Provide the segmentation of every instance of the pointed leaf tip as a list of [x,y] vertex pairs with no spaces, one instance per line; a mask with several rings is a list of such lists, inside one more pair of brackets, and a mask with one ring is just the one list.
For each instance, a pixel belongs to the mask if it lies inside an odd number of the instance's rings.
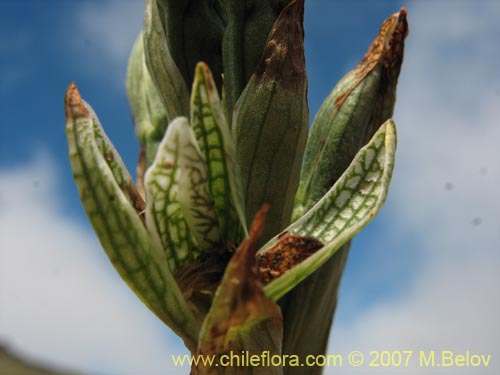
[[[361,83],[364,78],[375,69],[378,64],[382,62],[384,69],[384,73],[391,82],[386,85],[391,86],[396,84],[392,81],[397,80],[400,71],[404,53],[404,46],[405,40],[409,33],[409,28],[407,20],[407,10],[403,7],[399,12],[395,13],[383,22],[379,32],[365,55],[356,67],[353,72],[358,79],[358,83]],[[338,97],[335,104],[337,108],[340,108],[347,98],[356,87],[355,85],[343,95]]]
[[233,115],[232,135],[235,142],[238,162],[240,166],[241,178],[246,211],[246,222],[250,222],[264,201],[270,204],[269,219],[262,236],[262,242],[266,241],[289,224],[293,208],[294,197],[298,186],[301,164],[307,138],[309,115],[307,100],[307,76],[305,71],[303,13],[303,0],[297,0],[292,2],[283,9],[273,27],[256,70],[236,104]]
[[67,119],[71,118],[88,117],[89,113],[86,107],[74,82],[71,82],[68,87],[66,91],[65,98],[65,113]]
[[246,268],[241,269],[244,272],[249,272],[247,280],[253,280],[257,279],[258,273],[256,267],[256,260],[255,256],[258,249],[257,242],[261,235],[262,235],[265,223],[265,218],[270,206],[266,202],[257,212],[254,217],[249,233],[249,235],[245,241],[246,246],[241,246],[239,252],[241,253],[241,257],[245,260]]
[[262,233],[264,225],[265,219],[265,217],[270,207],[270,205],[266,203],[264,203],[257,213],[256,213],[250,229],[250,237],[259,237]]
[[304,29],[303,25],[304,15],[304,0],[294,0],[286,6],[280,14],[270,33],[259,64],[257,66],[255,73],[257,80],[267,74],[270,78],[283,77],[280,81],[283,84],[300,83],[305,75],[304,36]]

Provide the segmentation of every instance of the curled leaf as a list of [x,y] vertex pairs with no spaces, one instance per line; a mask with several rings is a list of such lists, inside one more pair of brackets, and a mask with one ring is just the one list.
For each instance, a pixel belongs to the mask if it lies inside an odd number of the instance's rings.
[[[349,167],[337,182],[320,201],[315,204],[304,216],[286,228],[286,232],[295,236],[311,237],[325,244],[322,248],[265,286],[266,295],[275,300],[279,299],[322,265],[346,242],[361,230],[376,214],[380,209],[385,201],[393,171],[396,143],[396,129],[392,120],[388,120],[377,132],[371,140],[357,155]],[[281,240],[279,235],[267,243],[259,252],[264,254]]]

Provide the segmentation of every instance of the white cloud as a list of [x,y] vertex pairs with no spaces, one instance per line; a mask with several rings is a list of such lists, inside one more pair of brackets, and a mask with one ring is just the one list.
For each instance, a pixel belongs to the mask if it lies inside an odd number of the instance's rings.
[[[170,357],[171,353],[184,353],[180,342],[133,294],[112,268],[91,230],[63,216],[58,202],[57,177],[54,164],[41,155],[38,161],[20,168],[11,170],[0,170],[0,342],[35,359],[91,374],[164,374],[168,369],[173,370]],[[179,375],[187,372],[179,368]]]
[[[409,9],[411,28],[398,96],[396,118],[399,130],[398,160],[389,201],[383,216],[393,220],[385,223],[389,228],[377,238],[405,232],[417,239],[412,243],[398,243],[400,247],[379,255],[390,261],[391,252],[404,253],[407,248],[416,248],[421,258],[409,288],[400,295],[381,301],[357,316],[350,322],[342,322],[334,330],[329,352],[362,350],[365,354],[372,350],[452,350],[459,354],[468,350],[481,354],[493,354],[489,368],[418,368],[416,353],[409,368],[391,368],[347,367],[328,370],[333,374],[497,374],[499,370],[500,346],[500,272],[500,255],[498,248],[500,237],[500,200],[497,195],[500,184],[500,149],[497,144],[500,137],[500,79],[498,73],[499,50],[493,46],[500,31],[496,16],[500,11],[499,2],[414,2]],[[388,267],[378,272],[396,272]]]

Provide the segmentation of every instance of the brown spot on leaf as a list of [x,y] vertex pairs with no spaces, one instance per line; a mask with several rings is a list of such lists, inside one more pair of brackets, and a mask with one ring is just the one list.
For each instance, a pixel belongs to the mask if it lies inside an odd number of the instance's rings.
[[256,255],[259,277],[263,283],[268,283],[294,267],[323,247],[323,243],[314,238],[291,235],[287,233],[282,236],[277,236],[280,240],[276,245],[269,249]]
[[163,166],[164,166],[164,168],[168,170],[169,169],[171,169],[175,166],[170,162],[165,162]]
[[114,155],[112,151],[113,150],[106,150],[104,154],[104,157],[107,162],[112,162],[114,159]]

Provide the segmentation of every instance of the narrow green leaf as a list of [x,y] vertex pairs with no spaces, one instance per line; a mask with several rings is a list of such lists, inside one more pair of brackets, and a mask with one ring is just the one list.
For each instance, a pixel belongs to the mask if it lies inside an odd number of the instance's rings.
[[238,101],[234,113],[232,133],[241,170],[243,191],[244,191],[247,223],[251,221],[258,209],[266,202],[270,205],[268,220],[262,239],[266,241],[290,223],[295,194],[298,186],[302,158],[307,138],[308,124],[307,87],[303,40],[304,36],[303,29],[304,0],[294,0],[282,11],[271,32],[258,67]]
[[146,144],[150,140],[161,141],[168,123],[168,116],[147,68],[144,53],[143,33],[141,32],[135,42],[130,55],[127,73],[126,87],[129,100],[136,129],[136,136],[142,144]]
[[156,152],[159,143],[162,139],[169,121],[169,117],[146,65],[144,53],[144,37],[142,31],[136,41],[132,49],[128,65],[126,85],[127,93],[135,126],[135,133],[141,144],[141,152],[144,159],[140,159],[138,175],[138,183],[143,184],[143,177],[145,169],[153,162]]
[[[393,170],[396,144],[396,129],[392,120],[388,120],[377,132],[371,140],[357,155],[349,167],[337,182],[319,202],[315,205],[301,218],[285,229],[288,234],[315,238],[325,244],[322,248],[288,271],[265,286],[266,295],[275,300],[279,299],[322,265],[346,242],[362,229],[377,213],[385,202]],[[259,251],[265,251],[278,243],[280,236],[276,236]]]
[[143,210],[145,206],[144,197],[141,197],[135,186],[133,179],[124,164],[121,157],[112,144],[105,132],[94,110],[86,102],[82,100],[89,114],[90,120],[92,123],[92,128],[96,145],[100,153],[106,162],[109,169],[118,185],[129,201],[140,214]]
[[233,143],[211,72],[206,64],[200,62],[196,69],[191,101],[191,121],[195,135],[208,169],[208,183],[211,196],[213,197],[221,232],[223,243],[237,245],[247,233],[240,173],[237,162]]
[[236,0],[224,0],[222,4],[226,21],[226,26],[222,43],[222,49],[225,81],[227,86],[227,103],[230,125],[234,106],[256,68],[260,60],[269,34],[279,14],[291,0],[254,0],[250,7],[246,1]]
[[146,64],[155,85],[161,98],[166,111],[168,115],[169,122],[179,116],[185,116],[189,115],[189,92],[185,82],[171,54],[167,44],[167,40],[160,16],[158,8],[157,0],[146,0],[146,5],[144,19],[144,51]]
[[145,182],[147,198],[146,215],[146,221],[149,229],[157,236],[166,252],[170,267],[173,272],[186,263],[193,262],[202,250],[211,250],[218,248],[220,236],[219,229],[212,200],[208,191],[206,167],[198,149],[192,130],[186,118],[177,118],[169,126],[163,140],[160,145],[154,162],[146,173]]
[[218,88],[220,89],[222,76],[222,56],[221,47],[223,34],[225,26],[221,6],[222,0],[199,1],[185,0],[157,0],[159,14],[161,19],[170,53],[185,80],[187,87],[191,88],[193,81],[193,73],[197,64],[202,61],[208,64],[214,73]]
[[117,154],[104,133],[93,112],[81,99],[75,85],[71,84],[66,94],[65,104],[66,110],[66,127],[71,165],[82,203],[92,225],[105,251],[122,278],[149,308],[164,322],[183,338],[188,347],[193,348],[197,339],[199,324],[189,309],[169,269],[165,255],[151,239],[138,213],[138,207],[132,204],[135,197],[133,184],[129,174],[124,168]]

